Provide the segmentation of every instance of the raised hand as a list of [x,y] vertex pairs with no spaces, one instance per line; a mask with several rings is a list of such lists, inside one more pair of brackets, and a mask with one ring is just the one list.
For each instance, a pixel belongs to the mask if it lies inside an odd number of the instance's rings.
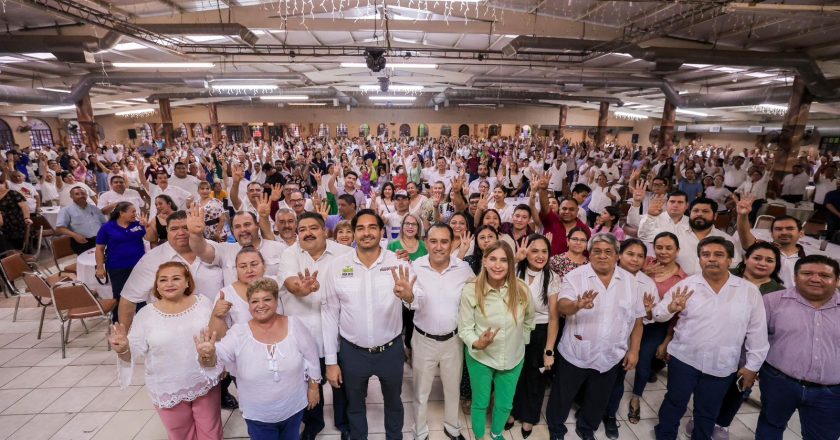
[[274,184],[271,189],[270,200],[273,201],[279,201],[282,196],[282,185],[278,184]]
[[199,335],[195,336],[194,340],[197,352],[201,361],[211,363],[215,357],[216,331],[211,332],[207,329],[202,329]]
[[109,343],[116,354],[125,353],[129,348],[129,342],[127,336],[127,332],[122,323],[116,323],[111,326],[111,331],[109,337]]
[[647,182],[640,180],[636,180],[635,184],[632,187],[633,195],[633,199],[634,205],[641,204],[646,194],[647,186]]
[[752,210],[753,203],[756,198],[753,194],[749,193],[745,194],[740,197],[735,193],[733,193],[733,197],[736,201],[736,209],[737,215],[742,216],[746,216],[750,214]]
[[645,310],[647,314],[651,314],[654,307],[656,303],[655,300],[654,295],[649,293],[644,293],[643,298],[643,302]]
[[414,299],[413,288],[417,278],[416,276],[410,278],[408,268],[401,266],[398,268],[391,268],[392,276],[394,280],[394,293],[398,298],[410,304]]
[[654,264],[649,265],[643,269],[643,272],[650,277],[655,277],[659,275],[663,271],[664,267],[661,263],[657,262],[652,263]]
[[544,172],[539,178],[537,182],[539,189],[540,190],[544,190],[548,189],[549,185],[550,176],[548,172]]
[[668,311],[675,314],[685,310],[688,299],[693,295],[694,291],[690,289],[686,286],[687,287],[682,287],[675,290],[672,296],[672,300],[668,307]]
[[492,192],[487,192],[489,193],[485,196],[487,197],[480,198],[478,202],[477,209],[482,210],[487,210],[488,208],[489,203],[493,196],[492,197]]
[[217,318],[222,319],[226,316],[232,307],[232,303],[226,300],[225,297],[224,291],[220,291],[219,296],[213,308],[212,315]]
[[204,230],[205,226],[204,215],[204,210],[196,205],[192,207],[187,210],[187,226],[190,233],[196,235],[203,235]]
[[466,230],[461,234],[460,241],[460,250],[459,255],[463,255],[465,256],[469,249],[472,243],[473,238],[473,234]]
[[298,271],[298,277],[300,281],[302,290],[305,292],[304,295],[308,295],[319,290],[320,289],[320,285],[317,279],[318,271],[311,273],[308,268],[302,273]]
[[410,254],[404,249],[400,249],[395,252],[397,258],[406,262],[410,262]]
[[232,169],[231,174],[233,180],[237,180],[239,181],[243,180],[245,176],[245,172],[244,167],[240,164],[236,164],[231,166]]
[[527,236],[517,249],[515,255],[515,259],[517,263],[526,259],[527,257],[527,253],[530,242]]
[[594,301],[598,294],[598,292],[594,290],[588,290],[583,293],[584,294],[577,297],[577,304],[578,310],[585,309],[592,309],[594,306]]
[[648,209],[648,216],[657,216],[661,214],[666,200],[666,195],[662,194],[658,195],[655,195],[651,198]]
[[257,210],[259,218],[266,218],[270,216],[271,208],[272,203],[269,196],[263,192],[260,196],[259,201],[257,205]]
[[153,221],[150,221],[148,214],[142,214],[142,213],[138,215],[138,220],[142,226],[148,229],[148,228],[152,228],[155,226],[154,225]]
[[500,327],[494,331],[492,328],[489,328],[480,335],[480,339],[473,344],[473,348],[479,349],[483,350],[493,342],[497,334],[501,329]]

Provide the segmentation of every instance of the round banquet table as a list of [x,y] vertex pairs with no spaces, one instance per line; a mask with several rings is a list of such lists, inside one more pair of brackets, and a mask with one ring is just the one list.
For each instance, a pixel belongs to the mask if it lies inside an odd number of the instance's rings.
[[780,199],[769,199],[760,209],[758,215],[764,215],[769,205],[778,205],[786,207],[786,214],[795,218],[800,221],[800,225],[808,221],[814,212],[814,206],[812,202],[801,202],[797,204],[793,204]]
[[60,208],[56,206],[50,206],[46,207],[41,207],[40,213],[55,230],[58,215]]
[[91,249],[81,254],[77,257],[77,279],[87,285],[90,290],[98,293],[101,298],[113,298],[113,294],[110,282],[103,285],[98,281],[95,275],[96,260],[95,257],[95,249]]
[[[797,242],[801,244],[806,255],[810,255],[815,254],[828,256],[834,259],[840,259],[840,245],[829,243],[828,242],[825,250],[820,250],[821,240],[806,235]],[[772,241],[772,238],[769,229],[753,229],[752,232],[757,239],[767,241]]]

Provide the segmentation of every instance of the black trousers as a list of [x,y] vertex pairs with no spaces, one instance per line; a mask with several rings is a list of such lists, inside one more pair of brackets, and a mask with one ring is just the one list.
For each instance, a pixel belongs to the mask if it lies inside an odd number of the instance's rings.
[[112,322],[116,323],[118,318],[117,314],[119,302],[121,297],[121,293],[132,271],[132,268],[111,269],[106,267],[107,271],[112,287],[113,297],[117,302],[117,307],[115,307],[112,313]]
[[88,237],[86,243],[79,243],[72,239],[70,241],[70,245],[72,250],[78,255],[79,255],[90,249],[94,248],[96,244],[96,237]]
[[577,428],[583,433],[595,433],[605,413],[618,372],[621,368],[620,362],[606,372],[602,373],[596,370],[580,368],[570,363],[558,354],[554,366],[554,377],[546,411],[546,415],[550,434],[555,437],[563,438],[567,431],[565,423],[578,391],[582,390],[582,401],[577,420]]
[[540,368],[543,367],[543,360],[548,324],[537,324],[535,328],[531,333],[531,339],[525,350],[524,362],[516,388],[511,415],[522,423],[537,424],[539,420],[545,393],[545,388],[548,382],[548,374],[540,372]]
[[[316,407],[311,409],[305,409],[302,421],[304,428],[302,434],[303,437],[314,437],[324,429],[325,425],[323,408],[324,408],[323,385],[323,381],[319,386],[320,401]],[[335,428],[343,433],[349,432],[349,423],[347,417],[347,402],[344,388],[332,388],[334,421]],[[320,358],[320,365],[322,377],[326,378],[326,371],[325,358]]]
[[401,337],[397,337],[392,345],[380,353],[371,353],[366,350],[355,347],[341,337],[338,360],[342,372],[343,384],[347,400],[347,410],[351,440],[368,440],[368,431],[366,412],[366,402],[368,383],[372,375],[379,378],[384,404],[384,422],[387,440],[401,440],[404,421],[404,410],[401,397],[405,351]]

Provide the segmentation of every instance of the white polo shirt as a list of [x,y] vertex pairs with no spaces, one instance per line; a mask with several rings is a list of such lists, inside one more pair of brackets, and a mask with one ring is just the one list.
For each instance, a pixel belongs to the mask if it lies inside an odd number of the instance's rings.
[[321,311],[326,365],[337,365],[337,357],[339,336],[355,345],[368,348],[384,345],[400,335],[402,331],[402,302],[394,293],[394,280],[391,272],[391,268],[410,267],[406,262],[397,258],[395,253],[382,248],[379,257],[371,267],[367,267],[359,260],[356,252],[347,253],[338,257],[330,264],[325,273]]
[[766,316],[762,297],[756,285],[732,274],[719,292],[715,293],[700,273],[684,279],[673,286],[653,309],[653,317],[658,322],[667,322],[675,315],[667,310],[674,292],[685,286],[694,292],[687,302],[685,309],[679,315],[673,339],[667,349],[669,354],[704,373],[719,377],[725,377],[737,371],[743,345],[746,350],[746,368],[752,371],[758,371],[765,359],[769,350]]
[[[215,248],[215,256],[213,264],[222,268],[225,286],[229,285],[237,280],[236,265],[236,256],[243,247],[238,243],[221,243],[208,241],[209,244]],[[265,261],[266,271],[266,277],[274,277],[278,276],[282,253],[288,246],[284,243],[276,241],[272,241],[261,239],[260,244],[257,249],[262,255]]]
[[112,190],[102,193],[99,197],[97,207],[101,209],[111,204],[122,202],[127,202],[132,203],[139,214],[140,210],[146,205],[139,193],[132,189],[125,189],[124,193],[120,194]]
[[589,263],[570,271],[565,277],[557,299],[565,298],[573,301],[590,289],[598,292],[593,309],[583,309],[571,316],[567,316],[561,339],[558,345],[558,351],[568,362],[580,368],[593,369],[603,373],[611,369],[623,359],[627,352],[629,337],[637,319],[645,316],[643,293],[638,291],[636,279],[633,275],[617,266],[608,286],[604,286]]
[[460,301],[463,286],[475,276],[467,262],[451,256],[448,267],[441,273],[432,268],[428,254],[412,262],[411,266],[417,279],[414,289],[415,298],[410,306],[415,312],[413,321],[416,326],[426,333],[434,335],[444,335],[457,330]]
[[[673,231],[678,238],[680,250],[677,258],[677,262],[685,273],[689,275],[700,273],[701,269],[697,253],[698,245],[700,240],[692,230],[688,224],[679,224]],[[735,248],[734,257],[732,258],[731,267],[736,267],[742,260],[740,252],[732,236],[712,226],[708,236],[717,236],[722,237],[732,243]]]
[[[339,256],[354,252],[354,248],[337,243],[332,240],[326,240],[326,251],[316,260],[297,243],[284,250],[281,256],[283,266],[278,276],[278,281],[281,287],[281,294],[286,314],[298,317],[317,342],[319,357],[324,357],[324,349],[323,334],[321,322],[321,304],[323,299],[325,279],[328,267]],[[291,293],[282,286],[287,278],[303,273],[307,269],[312,273],[318,271],[317,277],[321,289],[306,296],[298,296]]]
[[133,303],[151,302],[156,300],[151,293],[155,280],[155,275],[160,265],[170,261],[178,261],[188,265],[196,285],[196,292],[212,300],[224,286],[221,268],[202,262],[197,256],[191,265],[173,249],[170,243],[166,242],[146,252],[133,269],[121,293],[121,297]]

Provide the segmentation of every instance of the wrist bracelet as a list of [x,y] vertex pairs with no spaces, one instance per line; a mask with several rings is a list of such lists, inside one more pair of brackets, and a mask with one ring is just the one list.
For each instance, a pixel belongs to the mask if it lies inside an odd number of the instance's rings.
[[130,349],[128,346],[124,351],[120,352],[115,352],[118,356],[121,355],[127,354],[130,350]]

